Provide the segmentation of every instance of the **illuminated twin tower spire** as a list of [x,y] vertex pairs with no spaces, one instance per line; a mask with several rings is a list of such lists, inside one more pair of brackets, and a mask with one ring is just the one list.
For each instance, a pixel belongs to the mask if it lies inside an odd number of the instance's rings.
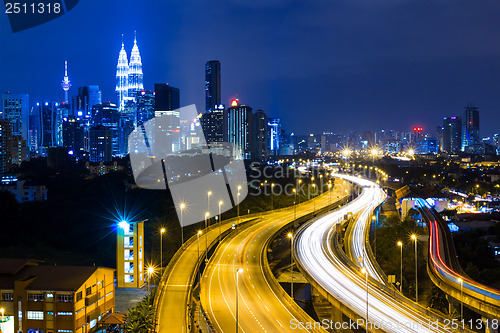
[[124,48],[123,35],[122,36],[122,47],[119,54],[116,77],[116,88],[117,102],[120,111],[124,111],[124,105],[127,100],[135,100],[136,92],[144,89],[143,82],[143,77],[141,57],[137,44],[136,35],[134,38],[134,46],[133,46],[130,58],[130,62],[128,62],[127,54]]

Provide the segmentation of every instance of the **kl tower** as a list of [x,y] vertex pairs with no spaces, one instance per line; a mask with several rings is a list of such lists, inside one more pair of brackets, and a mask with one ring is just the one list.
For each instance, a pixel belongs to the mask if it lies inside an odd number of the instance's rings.
[[68,73],[67,64],[67,60],[65,60],[65,75],[61,83],[62,89],[63,89],[65,93],[65,97],[64,102],[67,103],[68,103],[68,90],[70,89],[71,85],[71,81],[69,80]]

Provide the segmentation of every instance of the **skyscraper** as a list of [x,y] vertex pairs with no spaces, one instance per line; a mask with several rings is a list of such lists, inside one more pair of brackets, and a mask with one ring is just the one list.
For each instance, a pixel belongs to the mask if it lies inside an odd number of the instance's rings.
[[461,117],[445,117],[443,120],[443,128],[442,132],[443,138],[443,150],[449,153],[456,153],[460,152],[462,143],[462,121]]
[[268,130],[269,128],[268,135],[268,146],[270,154],[274,155],[278,155],[279,154],[280,146],[280,133],[281,127],[279,118],[269,118],[268,121]]
[[155,117],[155,96],[153,91],[141,91],[137,93],[136,102],[136,118],[137,126],[140,126],[147,121]]
[[178,152],[180,149],[180,113],[178,110],[180,107],[180,92],[178,88],[171,87],[167,84],[155,84],[155,117],[165,117],[164,122],[166,124],[166,128],[158,129],[155,133],[155,141],[158,142],[165,142],[165,147],[167,147],[167,152]]
[[117,156],[121,153],[120,144],[120,115],[117,108],[117,105],[112,103],[103,103],[95,106],[95,117],[92,119],[94,127],[103,126],[109,129],[111,133],[112,139],[112,155]]
[[10,121],[6,119],[0,119],[0,174],[4,174],[10,169],[11,165],[11,144],[12,134]]
[[227,121],[227,115],[224,109],[224,105],[221,104],[209,112],[205,113],[201,115],[200,121],[205,137],[206,142],[209,143],[222,142],[226,141],[225,136],[227,130],[225,125]]
[[462,119],[462,143],[461,150],[465,151],[465,147],[481,143],[479,131],[479,112],[476,106],[471,104],[466,107],[465,106],[464,115]]
[[267,116],[263,110],[257,110],[253,117],[254,124],[253,125],[254,132],[253,137],[254,141],[253,146],[253,158],[260,160],[266,160],[268,153],[268,120]]
[[29,119],[29,98],[28,94],[12,94],[8,93],[6,94],[2,94],[2,104],[0,108],[0,119],[6,119],[10,121],[12,131],[12,135],[21,135],[24,140],[28,141]]
[[117,67],[116,78],[116,89],[117,101],[118,107],[120,111],[123,109],[125,98],[128,97],[128,80],[129,68],[127,54],[124,47],[123,38],[122,34],[122,46],[119,55]]
[[67,60],[65,60],[65,74],[63,79],[61,83],[62,89],[64,90],[65,96],[64,102],[67,103],[68,103],[68,92],[71,86],[71,81],[69,80],[68,71]]
[[113,137],[112,132],[110,128],[105,126],[100,125],[90,128],[89,142],[90,142],[89,160],[92,162],[110,162],[112,159],[113,141],[112,143]]
[[98,104],[102,104],[102,92],[99,87],[99,85],[89,85],[88,88],[88,104],[89,110],[92,110],[92,107]]
[[134,38],[134,45],[131,52],[130,63],[128,61],[127,54],[125,50],[123,40],[122,41],[122,47],[119,53],[116,76],[116,92],[118,109],[121,113],[124,109],[126,99],[135,101],[137,91],[141,91],[144,89],[143,82],[142,62],[136,38]]
[[134,45],[132,49],[129,66],[128,67],[128,97],[135,100],[138,91],[144,90],[143,81],[142,63],[140,53],[137,44],[136,36],[134,36]]
[[207,62],[205,66],[205,83],[206,105],[206,112],[210,112],[217,109],[221,103],[221,76],[220,69],[221,71],[221,66],[220,62],[216,60],[212,60]]
[[39,118],[38,116],[39,124],[40,136],[39,147],[47,148],[56,146],[55,129],[55,123],[57,112],[56,108],[58,103],[54,102],[37,102]]
[[228,142],[235,144],[238,148],[245,159],[250,159],[252,152],[252,137],[253,131],[252,108],[246,105],[239,105],[238,100],[233,100],[230,107],[227,112],[228,126]]

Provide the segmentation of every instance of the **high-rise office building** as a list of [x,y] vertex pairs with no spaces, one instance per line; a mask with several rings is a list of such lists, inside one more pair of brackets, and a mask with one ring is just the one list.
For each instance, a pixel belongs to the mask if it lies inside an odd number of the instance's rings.
[[206,112],[210,112],[217,109],[221,103],[221,66],[220,61],[214,60],[212,61],[208,61],[205,66],[205,91],[206,99],[205,97],[206,105]]
[[260,160],[266,160],[268,156],[268,120],[267,116],[263,110],[257,110],[253,116],[253,126],[254,132],[253,137],[254,141],[253,146],[253,158]]
[[443,120],[443,128],[442,132],[443,138],[443,150],[449,153],[457,153],[461,151],[462,141],[462,121],[461,117],[445,117]]
[[56,146],[63,146],[63,119],[69,116],[71,112],[70,111],[70,105],[66,103],[55,103],[55,111],[53,123],[53,134],[54,140],[53,144]]
[[111,132],[112,138],[112,155],[117,156],[121,154],[120,143],[120,120],[121,116],[119,112],[116,104],[112,103],[103,103],[95,106],[95,116],[92,120],[94,126],[103,126],[109,128]]
[[136,126],[140,126],[147,121],[155,117],[155,96],[153,91],[141,91],[137,93],[136,102]]
[[128,68],[128,97],[135,100],[138,91],[144,90],[143,81],[142,62],[138,46],[137,45],[137,40],[134,36],[134,44],[131,53],[130,60]]
[[227,123],[228,131],[228,142],[235,144],[245,159],[250,159],[252,154],[252,148],[253,140],[252,136],[253,132],[252,108],[246,105],[240,105],[237,100],[232,100],[230,109],[229,107],[227,113],[228,125]]
[[90,128],[89,133],[89,160],[92,162],[112,162],[113,141],[113,137],[111,129],[109,127],[98,125]]
[[155,84],[155,117],[161,117],[164,124],[166,124],[165,128],[158,129],[155,133],[155,142],[162,142],[162,146],[166,147],[167,153],[172,152],[178,152],[180,149],[180,114],[178,109],[180,108],[180,92],[178,88],[172,87],[167,84]]
[[134,38],[134,45],[131,53],[130,64],[128,61],[127,54],[125,50],[123,40],[122,42],[122,46],[120,51],[117,65],[116,80],[116,89],[117,103],[119,111],[122,112],[125,106],[125,100],[131,100],[135,101],[137,91],[144,91],[142,66],[142,62],[136,38]]
[[77,155],[82,152],[85,148],[85,121],[82,121],[82,119],[74,116],[69,116],[63,119],[63,146],[68,148],[69,152],[73,151],[73,154]]
[[88,88],[88,106],[89,110],[92,110],[93,106],[97,105],[102,103],[102,92],[99,87],[99,85],[89,85]]
[[280,119],[278,118],[268,118],[268,145],[269,153],[272,155],[277,155],[279,154],[280,146],[280,134],[281,128]]
[[58,103],[52,101],[50,102],[37,102],[38,111],[39,131],[40,131],[39,138],[39,142],[38,146],[43,149],[56,146],[56,138],[55,127]]
[[28,135],[29,127],[29,98],[28,94],[15,94],[5,93],[7,94],[2,94],[2,98],[0,112],[0,119],[6,119],[10,121],[12,129],[12,135],[21,135],[25,140],[29,139]]
[[205,137],[206,142],[209,143],[223,142],[227,141],[225,133],[227,134],[227,115],[225,111],[224,105],[221,104],[209,112],[205,113],[201,115],[200,121]]
[[465,151],[465,147],[481,143],[480,135],[479,130],[479,112],[478,108],[474,105],[468,105],[464,111],[464,115],[462,119],[462,143],[461,150]]
[[12,161],[11,156],[11,148],[12,130],[11,125],[9,120],[5,119],[0,119],[0,174],[4,174],[10,169]]
[[125,50],[123,40],[122,41],[122,46],[120,51],[117,65],[116,80],[116,89],[115,89],[117,98],[117,102],[120,112],[124,105],[125,98],[128,97],[128,78],[129,68],[127,54]]
[[18,135],[13,135],[11,141],[11,160],[13,165],[17,165],[17,166],[21,165],[21,163],[28,161],[29,161],[29,149],[27,146],[26,141],[22,136]]

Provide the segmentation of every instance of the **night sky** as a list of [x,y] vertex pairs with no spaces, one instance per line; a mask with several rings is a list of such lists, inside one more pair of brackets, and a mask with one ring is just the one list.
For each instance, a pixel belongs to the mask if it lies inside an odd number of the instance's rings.
[[225,104],[234,96],[255,109],[263,109],[269,116],[281,118],[288,132],[303,134],[325,131],[361,131],[369,129],[409,129],[416,125],[423,126],[432,136],[444,116],[460,115],[468,102],[475,102],[481,112],[481,136],[487,136],[500,130],[500,0],[301,0],[135,0],[81,0],[75,8],[56,20],[29,30],[12,34],[6,14],[0,14],[0,92],[29,93],[32,104],[38,99],[62,100],[64,95],[60,85],[63,75],[64,58],[68,58],[70,75],[73,85],[69,96],[76,94],[77,86],[99,84],[103,92],[103,100],[115,101],[114,89],[117,60],[123,32],[128,57],[133,44],[133,33],[136,29],[143,63],[145,89],[152,89],[154,83],[165,82],[181,89],[181,105],[196,104],[200,112],[204,109],[204,62],[216,59],[222,62],[222,91]]

